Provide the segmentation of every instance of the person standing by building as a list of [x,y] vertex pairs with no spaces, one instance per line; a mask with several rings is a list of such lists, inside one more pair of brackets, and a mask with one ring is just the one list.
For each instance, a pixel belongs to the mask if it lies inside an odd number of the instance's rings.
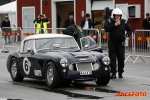
[[[150,30],[150,20],[149,13],[146,13],[146,18],[144,19],[142,25],[143,23],[143,28],[146,30]],[[150,31],[145,31],[144,33],[144,37],[149,37],[150,35]],[[149,42],[145,41],[144,42],[144,49],[147,49],[147,43]]]
[[36,34],[39,34],[48,33],[47,28],[47,24],[49,24],[51,22],[50,19],[45,16],[45,14],[41,14],[37,17],[39,18],[37,18],[33,21],[35,24],[37,29],[36,30]]
[[84,30],[85,28],[84,33],[85,34],[87,34],[90,35],[88,34],[93,32],[86,29],[91,29],[92,27],[92,22],[90,18],[90,14],[88,12],[87,14],[86,12],[85,17],[81,22],[81,26]]
[[64,26],[62,27],[66,28],[70,26],[75,24],[74,19],[73,20],[74,15],[73,12],[69,12],[71,13],[68,13],[68,17],[65,19]]
[[90,18],[90,14],[88,12],[87,14],[86,12],[85,17],[81,22],[81,27],[84,29],[88,29],[92,28],[92,22]]
[[[8,16],[5,16],[5,18],[2,22],[1,26],[3,33],[5,32],[9,32],[10,34],[11,30],[9,27],[10,27],[10,23],[9,18]],[[5,40],[5,44],[10,43],[8,44],[12,43],[10,41],[10,36],[6,36],[4,36]],[[8,43],[7,41],[7,37],[8,37]]]
[[[115,8],[112,12],[113,18],[110,18],[105,21],[104,28],[106,32],[109,32],[109,38],[108,45],[109,51],[108,51],[111,62],[110,64],[111,72],[112,73],[110,77],[111,79],[115,79],[116,78],[116,74],[118,70],[118,74],[119,78],[123,78],[122,72],[123,74],[124,70],[124,67],[125,63],[124,65],[125,55],[125,41],[126,37],[130,37],[132,33],[132,31],[131,27],[128,22],[129,21],[127,21],[123,19],[121,19],[122,15],[122,11],[118,8]],[[117,71],[116,58],[118,61],[118,69]],[[127,33],[124,32],[127,31]]]

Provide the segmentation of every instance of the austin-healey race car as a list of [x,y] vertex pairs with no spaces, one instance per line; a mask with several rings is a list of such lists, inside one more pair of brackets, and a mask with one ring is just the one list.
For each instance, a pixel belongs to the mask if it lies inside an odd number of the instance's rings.
[[97,85],[106,85],[109,83],[110,77],[110,67],[109,69],[110,60],[107,56],[100,52],[98,48],[95,44],[95,42],[91,43],[91,39],[89,38],[85,38],[81,39],[82,49],[79,46],[73,37],[71,36],[59,34],[41,34],[37,35],[34,35],[26,37],[21,43],[19,49],[8,56],[7,63],[7,68],[13,81],[23,81],[24,77],[32,78],[37,79],[45,79],[47,84],[49,88],[57,87],[61,86],[61,84],[67,81],[71,82],[74,81],[80,80],[87,81],[92,81],[94,80]]

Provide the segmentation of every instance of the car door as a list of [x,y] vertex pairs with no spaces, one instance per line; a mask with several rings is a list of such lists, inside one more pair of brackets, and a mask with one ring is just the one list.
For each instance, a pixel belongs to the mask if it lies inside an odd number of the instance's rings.
[[84,37],[80,39],[81,47],[82,50],[89,51],[94,51],[101,52],[102,54],[102,49],[99,47],[94,39],[90,37]]
[[34,78],[37,76],[35,75],[41,76],[41,70],[35,70],[41,68],[41,67],[38,63],[38,57],[37,59],[35,51],[35,47],[34,43],[35,45],[35,40],[33,39],[29,40],[24,41],[24,46],[21,60],[22,64],[22,70],[23,76],[32,77],[30,78]]

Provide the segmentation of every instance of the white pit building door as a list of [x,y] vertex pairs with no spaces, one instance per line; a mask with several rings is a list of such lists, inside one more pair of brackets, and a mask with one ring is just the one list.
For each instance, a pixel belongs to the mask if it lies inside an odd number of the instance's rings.
[[22,23],[23,33],[21,37],[21,40],[25,38],[24,33],[35,33],[35,29],[33,28],[35,28],[35,24],[33,22],[35,18],[35,7],[22,7]]

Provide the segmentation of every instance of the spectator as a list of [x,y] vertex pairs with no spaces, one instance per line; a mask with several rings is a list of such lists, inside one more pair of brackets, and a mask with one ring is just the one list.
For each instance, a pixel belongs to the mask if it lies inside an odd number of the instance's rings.
[[67,18],[65,19],[64,26],[62,27],[66,28],[70,26],[75,24],[73,17],[74,17],[74,16],[73,12],[69,12],[71,13],[67,13],[69,14]]
[[85,28],[84,33],[85,34],[89,34],[91,32],[92,34],[92,31],[85,30],[88,29],[92,28],[92,22],[90,18],[90,14],[88,12],[87,14],[86,12],[85,17],[81,22],[81,26],[84,30]]
[[[143,23],[143,28],[146,30],[150,30],[150,20],[149,13],[146,13],[146,18],[144,19],[142,25]],[[150,31],[145,31],[144,34],[145,37],[149,37],[150,35]],[[148,42],[146,41],[144,41],[144,49],[147,49],[147,46]]]
[[[6,32],[11,32],[11,29],[8,27],[10,27],[10,23],[9,18],[8,16],[5,16],[5,18],[2,22],[1,26],[3,33]],[[10,43],[8,44],[12,43],[10,41],[10,36],[6,36],[4,36],[5,40],[5,44]],[[8,43],[7,41],[7,37],[8,37]]]
[[39,18],[37,18],[33,21],[36,25],[37,30],[36,28],[36,34],[40,34],[41,32],[41,34],[46,33],[48,33],[47,28],[47,24],[49,24],[51,22],[50,19],[45,16],[45,14],[41,14],[37,17]]

